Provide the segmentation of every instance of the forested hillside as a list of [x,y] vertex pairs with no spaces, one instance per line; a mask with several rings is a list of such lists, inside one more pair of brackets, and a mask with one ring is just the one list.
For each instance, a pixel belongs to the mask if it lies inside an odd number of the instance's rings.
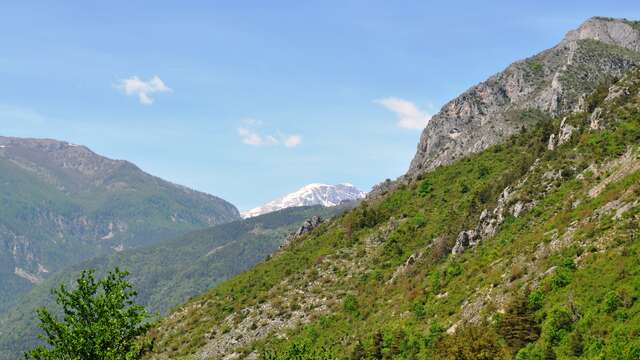
[[376,359],[508,359],[578,358],[637,359],[640,355],[640,268],[639,257],[640,182],[640,71],[634,70],[618,81],[612,79],[599,85],[578,110],[551,118],[538,111],[522,111],[512,114],[521,127],[521,133],[483,151],[379,189],[362,204],[295,241],[268,260],[186,303],[163,321],[150,333],[155,345],[149,358]]
[[13,359],[19,357],[21,353],[37,344],[36,308],[43,306],[54,308],[50,291],[61,283],[71,285],[83,269],[97,269],[96,276],[103,276],[109,271],[117,267],[131,273],[130,279],[138,291],[137,301],[156,314],[164,315],[173,307],[231,277],[248,269],[266,258],[286,242],[290,234],[297,230],[306,219],[316,216],[327,219],[356,205],[345,204],[340,206],[328,208],[319,206],[291,208],[194,232],[153,245],[89,260],[53,275],[19,300],[19,304],[5,315],[0,316],[0,359]]
[[109,159],[96,154],[86,147],[55,140],[0,137],[0,313],[14,305],[18,296],[43,281],[52,273],[90,258],[150,244],[191,231],[239,219],[239,212],[233,205],[219,198],[171,183],[146,173],[130,162]]

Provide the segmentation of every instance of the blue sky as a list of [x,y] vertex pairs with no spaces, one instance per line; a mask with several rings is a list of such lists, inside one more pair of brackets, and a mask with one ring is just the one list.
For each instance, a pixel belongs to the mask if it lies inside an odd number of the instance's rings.
[[640,19],[640,4],[636,1],[478,1],[134,1],[69,1],[5,2],[0,13],[1,48],[0,57],[0,131],[1,136],[48,137],[86,145],[102,155],[132,161],[149,173],[225,198],[244,210],[313,182],[337,183],[350,182],[365,190],[385,179],[404,174],[414,153],[423,123],[450,99],[514,61],[555,45],[567,31],[594,15]]

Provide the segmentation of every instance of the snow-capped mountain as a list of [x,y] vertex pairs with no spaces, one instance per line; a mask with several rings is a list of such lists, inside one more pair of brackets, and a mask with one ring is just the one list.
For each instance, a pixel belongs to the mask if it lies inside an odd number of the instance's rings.
[[306,186],[294,192],[272,201],[264,205],[241,213],[243,218],[248,218],[287,208],[291,207],[317,205],[322,205],[327,207],[339,205],[341,202],[361,199],[365,197],[366,193],[347,183],[343,184],[333,185],[314,183]]

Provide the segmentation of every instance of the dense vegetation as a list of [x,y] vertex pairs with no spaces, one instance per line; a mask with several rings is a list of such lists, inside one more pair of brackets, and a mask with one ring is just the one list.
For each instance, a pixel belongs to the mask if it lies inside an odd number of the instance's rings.
[[[638,224],[640,217],[640,72],[634,71],[611,88],[603,83],[586,102],[584,111],[530,125],[507,142],[412,179],[400,181],[386,193],[370,199],[289,246],[255,268],[237,276],[185,304],[150,333],[156,344],[149,358],[220,358],[226,354],[274,359],[535,359],[580,358],[640,359],[640,244]],[[468,245],[461,254],[450,253],[461,232],[473,229],[485,230],[493,223],[497,230],[482,237],[477,246]],[[549,148],[549,137],[568,132],[566,142]],[[589,127],[599,115],[597,130]],[[532,114],[521,113],[522,120]]]
[[[145,173],[132,164],[124,163],[99,176],[88,177],[43,158],[45,151],[31,151],[18,145],[0,148],[0,314],[15,304],[19,295],[29,290],[34,283],[63,268],[96,256],[110,254],[120,247],[127,249],[153,244],[161,240],[228,221],[239,219],[239,213],[234,206],[220,199],[169,183]],[[86,162],[94,161],[98,162],[104,159],[94,154]],[[16,275],[18,269],[29,276],[20,277]]]
[[144,349],[135,339],[145,334],[150,325],[146,320],[149,316],[145,309],[134,302],[135,290],[125,279],[128,274],[116,268],[103,278],[96,281],[92,270],[86,270],[82,272],[73,289],[68,289],[63,285],[54,291],[58,306],[62,307],[64,316],[60,321],[46,307],[38,310],[40,325],[46,336],[47,346],[38,346],[25,355],[26,359],[43,360],[80,360],[93,359],[116,360],[130,360],[139,359]]
[[316,215],[328,218],[353,206],[347,204],[338,207],[326,208],[319,206],[291,208],[249,219],[237,221],[198,231],[150,246],[90,260],[52,276],[21,299],[18,306],[0,318],[0,359],[13,359],[21,352],[36,344],[35,309],[43,306],[50,307],[53,302],[49,291],[62,283],[71,285],[84,268],[97,269],[96,275],[105,276],[108,270],[117,267],[131,272],[130,280],[137,290],[136,300],[153,312],[165,313],[172,307],[184,302],[190,297],[203,292],[220,282],[249,268],[263,260],[279,248],[290,233],[306,219]]

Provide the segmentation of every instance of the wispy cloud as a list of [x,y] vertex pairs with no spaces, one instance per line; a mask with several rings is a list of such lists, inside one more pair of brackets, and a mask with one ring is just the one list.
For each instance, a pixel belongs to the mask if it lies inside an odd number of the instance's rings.
[[297,134],[287,135],[277,130],[276,135],[261,133],[258,128],[263,124],[260,120],[250,119],[246,119],[242,121],[243,125],[237,129],[237,130],[242,142],[247,145],[254,146],[272,146],[281,145],[290,148],[294,148],[298,146],[302,143],[302,137]]
[[286,137],[284,140],[284,145],[289,148],[293,148],[296,147],[301,144],[302,140],[301,136],[299,135],[293,135]]
[[277,139],[270,135],[260,135],[257,131],[243,127],[238,128],[238,132],[244,144],[255,146],[262,146],[275,145],[279,143]]
[[403,99],[392,97],[376,100],[374,102],[383,106],[389,110],[395,113],[398,119],[397,124],[400,128],[416,130],[423,130],[431,118],[431,114],[419,109],[414,103]]
[[172,92],[172,89],[167,86],[158,76],[154,76],[149,81],[145,81],[136,76],[133,76],[127,79],[122,79],[116,87],[120,89],[128,96],[137,96],[141,104],[146,105],[153,105],[154,99],[149,95],[155,93],[163,93]]

